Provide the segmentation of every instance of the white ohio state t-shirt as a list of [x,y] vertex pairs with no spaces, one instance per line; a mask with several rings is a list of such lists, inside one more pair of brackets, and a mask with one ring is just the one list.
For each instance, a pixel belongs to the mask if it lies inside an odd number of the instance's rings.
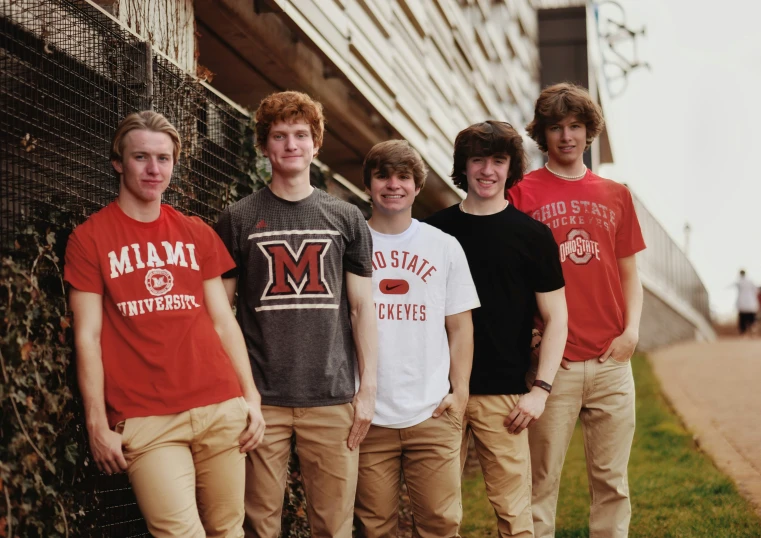
[[421,423],[429,417],[449,391],[450,356],[444,317],[480,307],[479,301],[464,252],[455,238],[431,226],[413,219],[411,225],[405,232],[395,235],[382,234],[371,229],[373,241],[373,289],[379,339],[378,378],[376,408],[373,424],[391,428],[405,428]]

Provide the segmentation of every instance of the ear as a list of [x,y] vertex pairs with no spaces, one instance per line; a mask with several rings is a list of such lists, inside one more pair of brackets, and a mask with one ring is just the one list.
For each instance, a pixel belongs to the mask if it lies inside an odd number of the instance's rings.
[[111,161],[113,167],[119,175],[123,173],[123,163],[119,160],[115,159]]

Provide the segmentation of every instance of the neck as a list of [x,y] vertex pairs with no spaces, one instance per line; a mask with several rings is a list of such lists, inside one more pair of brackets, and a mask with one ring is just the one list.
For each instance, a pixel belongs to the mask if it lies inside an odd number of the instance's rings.
[[397,235],[406,231],[410,226],[412,222],[411,211],[410,210],[392,215],[385,215],[380,212],[374,212],[372,216],[368,221],[368,225],[377,232],[389,235]]
[[469,195],[461,202],[460,207],[465,213],[484,216],[494,214],[500,212],[506,208],[508,204],[507,199],[497,197],[486,199],[474,197]]
[[312,193],[314,189],[311,185],[309,179],[309,172],[307,168],[306,174],[302,174],[292,177],[284,177],[273,174],[272,180],[269,186],[271,192],[281,199],[292,201],[298,201],[307,197]]
[[[562,163],[555,160],[551,157],[549,157],[546,167],[549,171],[562,179],[573,181],[580,179],[585,174],[587,169],[583,162],[583,158],[571,163]],[[562,176],[569,176],[567,177],[560,177]]]
[[161,213],[161,201],[160,199],[155,202],[142,203],[138,203],[121,194],[116,199],[117,204],[124,214],[136,221],[143,222],[152,222],[158,219]]

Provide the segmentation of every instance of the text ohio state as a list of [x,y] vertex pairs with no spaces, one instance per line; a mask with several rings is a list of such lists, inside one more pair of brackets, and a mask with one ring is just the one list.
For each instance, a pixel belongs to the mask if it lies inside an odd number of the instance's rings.
[[609,231],[616,227],[616,214],[614,210],[602,204],[586,200],[571,200],[568,205],[563,201],[557,201],[542,206],[531,213],[532,218],[546,224],[551,228],[557,228],[561,226],[594,225]]

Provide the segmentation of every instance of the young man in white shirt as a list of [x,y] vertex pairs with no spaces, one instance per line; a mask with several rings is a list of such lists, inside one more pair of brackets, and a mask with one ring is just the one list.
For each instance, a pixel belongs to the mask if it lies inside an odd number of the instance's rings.
[[734,285],[738,291],[738,295],[736,305],[738,312],[738,328],[740,335],[744,335],[751,330],[754,323],[755,323],[759,308],[759,291],[751,279],[746,276],[745,270],[740,270],[738,280]]
[[479,302],[464,253],[456,239],[411,217],[411,208],[425,181],[427,171],[421,157],[405,140],[392,140],[375,145],[366,156],[363,169],[364,183],[373,201],[373,215],[369,222],[373,240],[373,289],[379,336],[378,387],[375,413],[370,430],[360,448],[360,466],[355,511],[359,536],[366,538],[396,536],[398,524],[398,506],[402,472],[407,485],[417,535],[426,538],[449,538],[458,536],[462,512],[460,486],[460,449],[462,434],[462,418],[468,399],[468,388],[473,352],[473,332],[471,309],[479,307]]

